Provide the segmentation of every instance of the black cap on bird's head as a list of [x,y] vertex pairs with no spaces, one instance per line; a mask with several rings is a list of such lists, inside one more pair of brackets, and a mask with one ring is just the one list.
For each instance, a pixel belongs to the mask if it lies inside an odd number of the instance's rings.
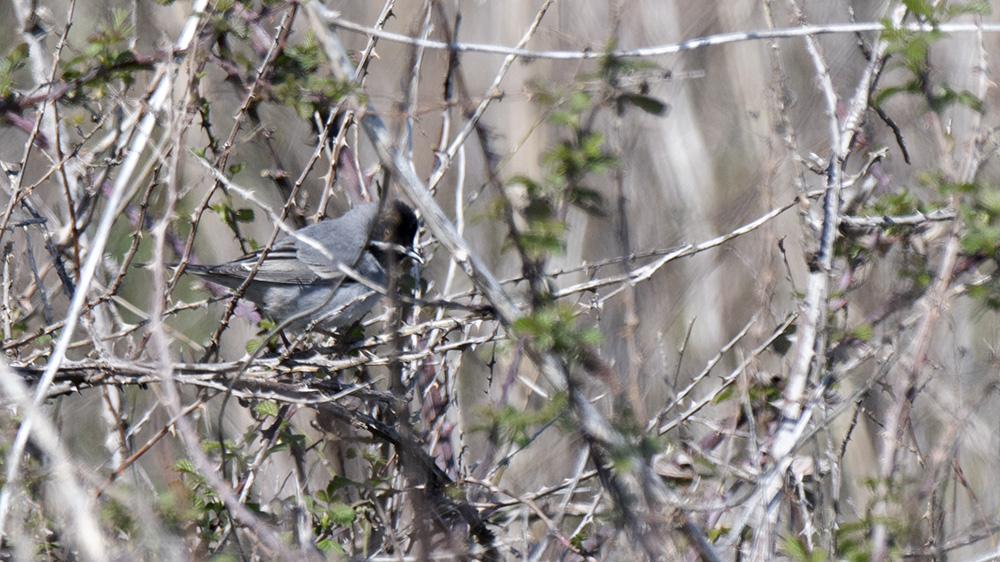
[[413,209],[399,199],[387,204],[375,229],[371,236],[370,251],[385,267],[392,261],[398,261],[404,257],[408,257],[422,264],[424,259],[414,250],[415,239],[419,226],[419,221]]

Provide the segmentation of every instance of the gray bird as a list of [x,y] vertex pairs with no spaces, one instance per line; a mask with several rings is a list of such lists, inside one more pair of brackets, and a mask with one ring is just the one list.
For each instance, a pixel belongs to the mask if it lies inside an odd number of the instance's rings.
[[[264,259],[244,293],[245,298],[257,304],[259,309],[273,318],[280,324],[291,318],[288,329],[296,330],[311,326],[330,329],[353,324],[372,308],[380,296],[378,292],[344,273],[340,265],[350,268],[371,285],[384,287],[387,280],[386,270],[407,256],[422,262],[412,248],[419,223],[413,210],[399,200],[385,205],[380,218],[378,203],[360,204],[338,218],[325,220],[303,228],[277,242]],[[259,259],[262,249],[233,261],[218,265],[188,265],[185,271],[232,289],[239,287],[246,279]]]

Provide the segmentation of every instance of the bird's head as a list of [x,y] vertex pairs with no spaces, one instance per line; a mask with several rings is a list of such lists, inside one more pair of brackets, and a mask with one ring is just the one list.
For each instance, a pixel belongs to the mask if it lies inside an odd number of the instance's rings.
[[408,257],[420,263],[424,263],[422,258],[414,249],[416,235],[419,227],[419,221],[413,209],[399,199],[387,204],[372,235],[371,252],[385,265],[391,260],[399,260]]

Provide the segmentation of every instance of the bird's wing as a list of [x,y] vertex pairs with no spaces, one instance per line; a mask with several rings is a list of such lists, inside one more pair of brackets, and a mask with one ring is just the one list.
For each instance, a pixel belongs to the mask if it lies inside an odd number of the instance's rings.
[[[299,230],[294,238],[298,261],[320,278],[333,280],[343,276],[338,265],[343,264],[349,267],[357,265],[366,246],[378,209],[376,203],[368,203],[357,206],[335,219],[323,221]],[[322,249],[316,248],[317,243]],[[365,258],[363,262],[371,261]]]
[[[299,284],[309,284],[317,281],[322,278],[306,264],[299,261],[297,255],[296,240],[291,237],[286,237],[274,245],[253,277],[255,281],[266,283]],[[250,253],[234,261],[208,268],[207,273],[212,276],[223,276],[241,280],[247,277],[257,263],[263,250],[262,249]]]
[[[264,283],[299,284],[309,284],[321,281],[335,282],[345,278],[338,265],[357,266],[359,271],[367,277],[377,277],[380,267],[371,255],[360,258],[377,212],[377,204],[371,203],[357,206],[340,217],[320,222],[303,228],[277,242],[268,253],[254,276],[254,280]],[[204,268],[200,275],[223,277],[242,282],[254,268],[264,249],[260,249],[231,262]]]

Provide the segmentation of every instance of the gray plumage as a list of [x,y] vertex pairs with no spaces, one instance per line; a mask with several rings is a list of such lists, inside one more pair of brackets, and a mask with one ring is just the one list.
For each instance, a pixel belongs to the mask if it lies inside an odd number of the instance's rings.
[[[377,202],[358,205],[338,218],[325,220],[303,228],[277,242],[261,263],[243,296],[256,303],[261,311],[273,317],[279,324],[291,318],[290,329],[302,329],[316,321],[316,327],[330,329],[353,324],[372,308],[379,298],[378,292],[344,274],[339,267],[342,263],[373,284],[382,287],[386,284],[386,269],[407,255],[414,257],[412,246],[418,225],[416,216],[411,208],[398,200],[386,205],[380,218]],[[245,281],[259,259],[262,249],[230,262],[212,266],[188,264],[186,271],[235,290]]]

